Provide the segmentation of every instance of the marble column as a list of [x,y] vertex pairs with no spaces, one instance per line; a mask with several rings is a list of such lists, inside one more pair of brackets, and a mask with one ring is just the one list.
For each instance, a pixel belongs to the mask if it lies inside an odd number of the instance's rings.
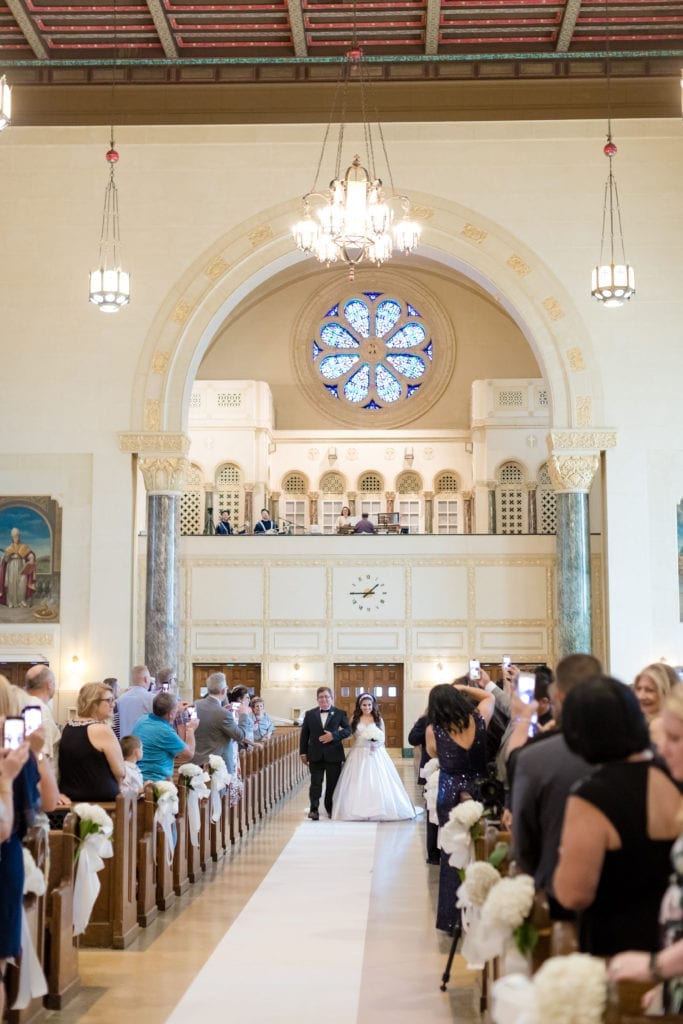
[[357,492],[348,491],[347,496],[348,506],[352,517],[356,517],[356,508]]
[[527,496],[527,504],[528,516],[527,520],[528,526],[527,532],[530,534],[535,534],[538,532],[537,513],[537,484],[526,484]]
[[592,649],[590,554],[588,491],[599,464],[599,455],[551,455],[547,464],[557,497],[557,597],[558,619],[558,658],[574,653],[590,653]]
[[494,535],[496,534],[497,523],[496,520],[496,498],[495,483],[490,483],[487,496],[488,522],[488,533]]
[[145,639],[145,661],[154,677],[164,667],[178,668],[180,611],[179,578],[180,499],[187,462],[184,457],[141,458],[140,465],[147,492],[147,549]]
[[205,505],[204,520],[204,535],[213,535],[215,532],[214,493],[215,489],[214,484],[209,482],[203,484]]
[[426,534],[432,534],[434,531],[434,491],[425,491],[424,494],[425,505],[424,512],[425,519],[424,528]]
[[319,504],[319,492],[309,492],[309,523],[312,525],[318,524]]
[[385,494],[386,504],[386,512],[389,514],[393,513],[395,509],[395,504],[396,492],[387,491]]
[[254,508],[253,493],[253,485],[245,484],[244,525],[243,523],[243,528],[247,534],[251,534],[253,531],[254,523],[253,512]]
[[462,506],[463,510],[463,527],[462,532],[467,535],[471,535],[473,531],[473,506],[474,500],[473,495],[469,492],[463,492],[462,496],[463,502]]

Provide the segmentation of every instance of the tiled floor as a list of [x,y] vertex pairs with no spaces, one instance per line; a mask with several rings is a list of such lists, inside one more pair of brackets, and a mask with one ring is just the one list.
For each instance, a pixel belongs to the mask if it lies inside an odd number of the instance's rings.
[[[436,1024],[457,1020],[463,1024],[478,1021],[476,981],[457,958],[447,994],[438,989],[450,942],[433,928],[438,869],[424,864],[424,820],[381,824],[308,822],[305,785],[280,805],[222,863],[211,867],[204,878],[151,925],[127,951],[82,951],[81,956],[83,990],[63,1012],[48,1014],[50,1024],[112,1024],[130,1018],[149,1024],[211,1023],[219,1013],[243,1024],[292,1023],[321,1016],[327,1024],[414,1023],[417,1018]],[[412,762],[398,763],[410,792],[413,788]]]

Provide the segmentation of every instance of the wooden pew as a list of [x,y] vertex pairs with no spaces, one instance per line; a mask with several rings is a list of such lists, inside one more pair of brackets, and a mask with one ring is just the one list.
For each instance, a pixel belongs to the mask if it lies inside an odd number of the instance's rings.
[[76,842],[75,831],[79,822],[75,814],[69,813],[65,819],[62,831],[50,831],[49,836],[50,858],[46,900],[45,937],[45,973],[49,991],[44,998],[45,1007],[58,1011],[69,1002],[81,987],[78,960],[78,945],[73,936],[73,905],[75,870],[74,861]]
[[651,983],[642,983],[630,981],[609,982],[607,993],[607,1004],[604,1016],[604,1024],[651,1024],[655,1021],[659,1024],[675,1024],[681,1021],[680,1015],[666,1014],[650,1016],[645,1014],[641,1005],[642,996],[653,987]]
[[211,816],[210,797],[199,801],[200,824],[199,837],[199,862],[202,872],[206,871],[211,858]]
[[141,927],[148,927],[158,914],[156,899],[156,883],[155,879],[156,869],[155,859],[156,827],[154,823],[155,805],[153,790],[153,783],[149,782],[144,786],[144,796],[137,800],[138,825],[137,846],[138,850],[137,871],[137,919]]
[[[7,1000],[6,1020],[11,1024],[27,1024],[41,1020],[45,1015],[43,997],[35,997],[24,1010],[10,1010],[16,998],[19,984],[20,964],[7,966],[6,990]],[[45,905],[45,897],[30,893],[25,895],[23,901],[29,929],[35,950],[40,963],[44,965]],[[31,852],[39,870],[45,874],[47,866],[48,840],[46,830],[35,827],[29,830],[22,844]]]
[[80,939],[81,946],[125,949],[138,934],[136,881],[137,867],[137,797],[131,794],[118,796],[115,803],[104,803],[100,805],[114,818],[113,857],[105,860],[104,865],[98,876],[101,888],[94,905],[89,924]]
[[187,866],[187,871],[189,882],[193,884],[198,881],[201,875],[200,851],[199,846],[194,846],[191,842],[189,825],[187,821],[187,791],[185,786],[179,785],[179,813],[183,815],[185,822],[185,851]]
[[180,800],[180,788],[184,789],[182,795],[186,795],[185,787],[179,787],[179,809],[176,818],[176,843],[174,851],[172,870],[173,888],[176,896],[180,896],[187,892],[191,883],[189,872],[187,837],[187,816],[186,799]]

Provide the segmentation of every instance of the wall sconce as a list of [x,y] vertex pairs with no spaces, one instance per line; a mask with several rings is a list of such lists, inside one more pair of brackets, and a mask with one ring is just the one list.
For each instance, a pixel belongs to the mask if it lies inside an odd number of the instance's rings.
[[79,655],[73,655],[69,667],[69,674],[76,679],[80,679],[83,674],[83,665],[78,656]]
[[406,447],[404,450],[404,458],[406,463],[412,465],[414,458],[414,451],[413,447]]
[[294,663],[293,668],[292,678],[294,682],[298,681],[300,677],[300,667],[299,663]]
[[331,463],[337,460],[337,448],[333,446],[328,448],[328,458]]

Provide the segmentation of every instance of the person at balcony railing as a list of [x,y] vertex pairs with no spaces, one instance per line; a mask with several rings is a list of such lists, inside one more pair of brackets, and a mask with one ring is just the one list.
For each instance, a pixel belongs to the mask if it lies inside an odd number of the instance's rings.
[[336,529],[337,534],[348,534],[353,532],[356,520],[351,515],[350,508],[347,506],[343,506],[340,515],[337,520]]
[[270,518],[270,511],[266,508],[261,509],[261,516],[254,527],[254,534],[277,534],[278,530],[277,523]]
[[218,535],[225,536],[232,535],[234,531],[230,519],[230,515],[228,511],[221,511],[220,515],[220,519],[215,528],[215,534]]
[[354,534],[377,534],[377,526],[369,519],[369,513],[363,512],[361,515],[361,519],[356,523],[353,529]]

